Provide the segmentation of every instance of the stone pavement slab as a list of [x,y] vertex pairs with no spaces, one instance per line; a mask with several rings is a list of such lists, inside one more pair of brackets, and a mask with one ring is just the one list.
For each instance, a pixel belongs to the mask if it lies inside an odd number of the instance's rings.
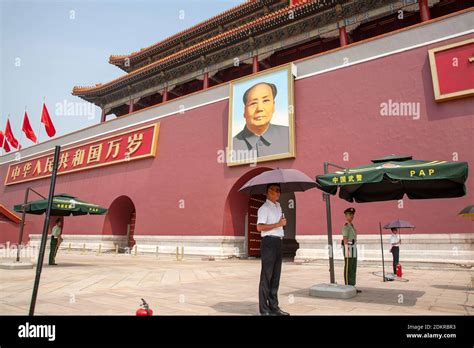
[[[209,261],[195,258],[178,261],[169,258],[158,258],[148,255],[103,255],[72,253],[58,254],[58,266],[44,265],[35,313],[41,315],[133,315],[144,297],[156,315],[258,315],[258,285],[260,273],[260,259],[236,259]],[[464,268],[414,267],[404,267],[404,281],[383,282],[381,277],[373,274],[381,271],[381,267],[371,264],[358,263],[357,288],[363,292],[350,299],[317,298],[309,295],[310,288],[316,284],[329,282],[328,266],[323,263],[295,263],[287,261],[283,263],[279,293],[280,307],[294,315],[474,315],[473,270]],[[22,270],[0,270],[0,315],[27,315],[36,269]],[[343,284],[342,265],[335,263],[336,282]]]

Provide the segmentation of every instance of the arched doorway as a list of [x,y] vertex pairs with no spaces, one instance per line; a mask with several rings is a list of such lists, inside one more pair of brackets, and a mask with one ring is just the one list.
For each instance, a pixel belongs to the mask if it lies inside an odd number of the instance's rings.
[[299,245],[296,240],[296,198],[294,193],[282,193],[280,197],[280,204],[282,208],[282,212],[287,220],[287,224],[284,228],[284,236],[282,248],[283,256],[288,257],[294,258]]
[[[271,168],[264,167],[260,167],[252,170],[241,176],[232,187],[227,197],[224,216],[224,235],[244,236],[244,254],[247,256],[259,257],[261,240],[260,233],[256,231],[257,213],[258,209],[266,200],[266,195],[248,195],[238,191],[246,182],[255,176],[265,171],[271,170]],[[294,193],[281,195],[280,202],[284,214],[288,221],[285,230],[285,236],[283,242],[283,254],[287,257],[293,257],[298,249],[298,245],[295,239],[296,231],[296,201]]]
[[248,201],[247,220],[246,238],[247,242],[247,252],[248,256],[253,257],[260,257],[261,233],[262,232],[258,232],[257,229],[258,209],[265,203],[266,199],[266,195],[259,194],[255,194],[250,196]]
[[135,244],[134,236],[136,219],[136,211],[132,200],[127,196],[120,196],[113,201],[110,206],[104,222],[103,230],[103,234],[107,235],[124,236],[124,241],[121,247],[125,247],[132,248]]

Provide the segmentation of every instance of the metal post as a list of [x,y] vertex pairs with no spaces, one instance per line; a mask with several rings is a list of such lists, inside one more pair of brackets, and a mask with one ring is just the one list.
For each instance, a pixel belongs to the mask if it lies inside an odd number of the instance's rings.
[[129,224],[127,224],[127,232],[126,237],[127,247],[130,247],[130,241],[131,225]]
[[18,246],[16,262],[19,262],[20,260],[20,248],[22,241],[23,234],[24,228],[24,223],[26,215],[26,205],[28,201],[29,188],[27,188],[25,194],[25,195],[22,212],[22,220],[20,225],[20,229]]
[[380,238],[381,244],[382,258],[383,274],[383,280],[385,283],[386,279],[385,276],[384,259],[383,243],[382,232],[381,222],[379,222]]
[[[335,283],[334,261],[332,229],[332,220],[330,202],[330,195],[324,191],[323,196],[326,202],[327,227],[328,240],[329,252],[329,261],[330,281],[331,283]],[[328,162],[324,162],[324,173],[328,175],[328,168],[329,164]]]
[[29,193],[30,189],[32,191],[44,199],[46,199],[46,198],[31,188],[29,186],[26,190],[25,195],[23,206],[22,216],[22,220],[20,226],[19,238],[17,254],[16,262],[20,262],[20,247],[22,243],[23,234],[24,230],[24,226],[26,217],[26,206],[28,202]]
[[34,313],[35,307],[40,279],[43,263],[47,240],[50,217],[54,195],[55,186],[60,152],[60,146],[55,146],[54,160],[53,164],[53,168],[51,177],[47,208],[45,218],[42,234],[42,236],[36,270],[36,275],[33,289],[31,302],[29,311],[29,315],[33,317]]

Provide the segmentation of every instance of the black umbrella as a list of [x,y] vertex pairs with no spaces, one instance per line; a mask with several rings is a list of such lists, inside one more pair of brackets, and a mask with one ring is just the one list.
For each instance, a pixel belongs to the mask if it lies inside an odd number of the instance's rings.
[[469,205],[459,212],[458,215],[460,215],[464,217],[470,217],[474,218],[474,205]]
[[268,184],[276,183],[280,184],[280,188],[282,193],[305,191],[318,186],[315,181],[305,174],[298,170],[294,169],[275,169],[273,170],[267,171],[260,174],[251,179],[238,190],[248,194],[266,194],[266,189]]
[[399,229],[400,228],[415,228],[415,226],[411,223],[407,221],[397,219],[391,222],[386,224],[383,228],[386,229],[390,229],[395,228]]

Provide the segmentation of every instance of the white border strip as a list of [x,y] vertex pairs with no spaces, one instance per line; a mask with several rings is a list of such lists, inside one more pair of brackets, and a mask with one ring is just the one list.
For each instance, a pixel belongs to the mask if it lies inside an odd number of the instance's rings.
[[474,28],[460,33],[458,33],[440,38],[430,41],[392,51],[381,54],[363,59],[350,63],[339,65],[335,67],[329,68],[319,71],[300,76],[294,80],[298,80],[310,77],[328,72],[335,70],[344,68],[352,66],[358,64],[385,57],[391,55],[410,50],[442,41],[448,40],[457,37],[474,33]]

